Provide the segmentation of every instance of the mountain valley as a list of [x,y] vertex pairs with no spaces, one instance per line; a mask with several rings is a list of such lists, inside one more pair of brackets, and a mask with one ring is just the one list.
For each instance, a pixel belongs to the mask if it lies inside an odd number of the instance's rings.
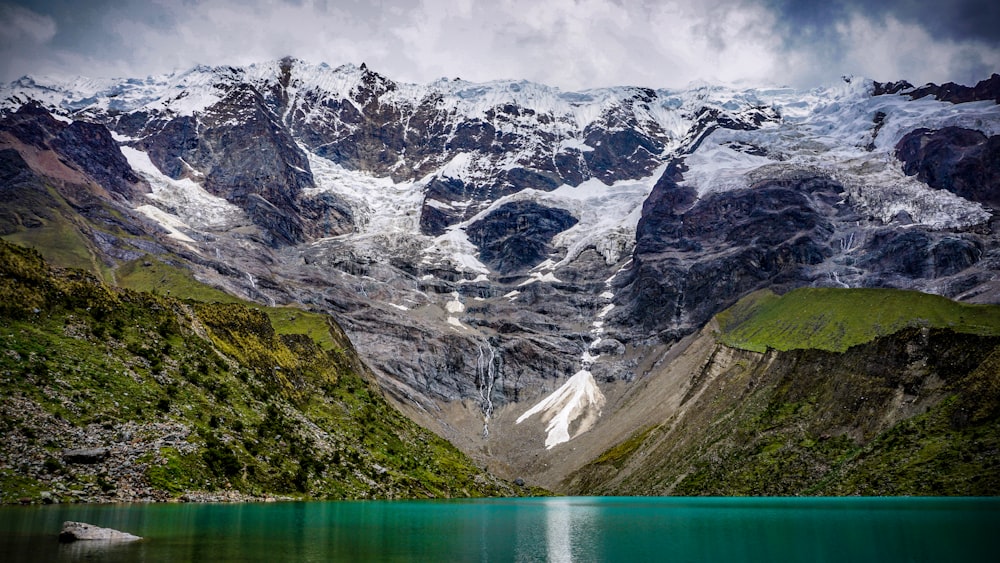
[[[101,292],[175,311],[186,343],[224,302],[274,340],[258,344],[275,357],[243,357],[245,336],[208,335],[222,362],[256,375],[224,379],[234,394],[263,400],[232,413],[208,390],[206,416],[183,415],[200,448],[239,439],[215,474],[207,457],[195,470],[213,490],[229,484],[249,494],[283,492],[341,497],[525,493],[463,465],[465,489],[425,483],[432,459],[415,460],[429,439],[378,398],[441,437],[499,478],[576,494],[997,494],[1000,402],[1000,74],[971,87],[879,83],[857,78],[816,90],[729,88],[703,85],[680,91],[629,87],[571,92],[523,81],[398,83],[362,65],[334,67],[287,58],[243,67],[200,67],[166,76],[119,80],[24,78],[0,89],[0,237],[36,249],[53,267],[85,270]],[[233,417],[246,428],[265,425],[264,376],[256,364],[300,349],[308,362],[345,362],[373,402],[379,436],[406,435],[388,454],[361,434],[337,437],[358,457],[332,463],[332,451],[274,470],[246,448],[247,432],[233,430]],[[11,382],[18,377],[42,386],[26,341],[8,344],[5,395],[78,425],[101,425],[108,437],[142,420],[134,414],[69,413]],[[49,323],[57,338],[82,338],[110,363],[125,362],[146,383],[148,359],[111,359],[128,339],[94,333],[93,322],[74,305]],[[4,332],[28,331],[34,305],[4,318]],[[340,490],[322,483],[337,464],[357,482]],[[319,353],[331,333],[337,350],[356,348],[360,360]],[[62,390],[111,402],[119,382],[110,391]],[[187,359],[167,360],[164,377],[177,379]],[[6,426],[36,431],[12,411],[3,415]],[[280,396],[276,408],[291,414],[297,399]],[[323,319],[335,321],[305,327],[287,318]],[[324,426],[305,408],[301,425]],[[146,401],[176,400],[155,390]],[[226,431],[209,430],[212,412]],[[254,310],[280,311],[265,321]],[[177,414],[144,405],[143,413]]]

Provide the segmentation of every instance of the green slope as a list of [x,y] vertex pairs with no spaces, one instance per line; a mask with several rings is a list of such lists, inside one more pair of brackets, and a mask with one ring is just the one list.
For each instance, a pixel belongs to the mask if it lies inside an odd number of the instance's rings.
[[966,305],[935,296],[904,291],[804,289],[780,297],[766,291],[751,295],[718,317],[720,331],[694,373],[668,372],[671,385],[686,385],[685,397],[675,409],[663,408],[661,418],[648,418],[629,438],[607,450],[567,479],[564,488],[575,494],[780,495],[1000,495],[1000,307]]
[[801,288],[780,296],[766,290],[749,295],[717,317],[721,329],[720,340],[731,347],[760,352],[769,348],[784,351],[796,349],[813,349],[842,352],[855,345],[865,343],[908,327],[947,328],[959,333],[983,335],[1000,335],[1000,307],[992,305],[977,305],[960,303],[938,296],[912,291],[878,289]]
[[318,343],[325,349],[332,349],[337,343],[331,338],[330,325],[331,319],[326,315],[307,311],[293,307],[265,307],[243,300],[215,287],[197,281],[189,270],[151,256],[147,257],[125,263],[116,270],[117,285],[137,291],[169,295],[186,300],[214,303],[239,303],[263,311],[269,318],[276,331],[282,334],[305,334]]
[[4,194],[2,210],[0,214],[0,236],[11,242],[36,249],[51,263],[59,266],[86,269],[103,275],[105,269],[97,259],[81,225],[83,221],[59,192],[50,186],[39,184],[38,185],[18,186],[14,194]]
[[[517,495],[527,491],[489,477],[449,443],[414,424],[389,405],[370,378],[345,335],[331,320],[321,319],[326,335],[321,343],[296,329],[318,330],[317,316],[293,309],[264,310],[239,303],[202,303],[110,287],[81,271],[51,271],[36,252],[0,241],[0,468],[0,501],[9,502],[47,498],[66,501],[107,501],[162,500],[187,494],[238,493],[255,497],[274,495],[315,498],[376,498]],[[105,447],[106,458],[92,463],[74,462],[67,449]],[[285,320],[273,324],[269,314]]]

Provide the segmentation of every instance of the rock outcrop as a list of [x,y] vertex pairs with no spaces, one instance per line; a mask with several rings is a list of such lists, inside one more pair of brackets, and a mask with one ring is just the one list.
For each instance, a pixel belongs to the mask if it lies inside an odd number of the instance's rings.
[[26,104],[0,122],[0,133],[8,134],[18,141],[39,151],[53,151],[60,161],[87,176],[97,186],[126,200],[133,200],[147,189],[129,165],[108,129],[100,124],[77,121],[68,124],[58,120],[37,104]]
[[141,540],[142,538],[126,532],[119,531],[114,529],[101,527],[81,522],[67,521],[63,523],[59,536],[60,542],[67,543],[79,541],[120,542],[129,542]]
[[99,447],[97,448],[90,448],[70,449],[62,451],[62,457],[64,461],[68,463],[87,464],[99,463],[108,457],[109,453],[109,449],[105,447]]
[[956,104],[978,101],[992,100],[1000,105],[1000,74],[993,73],[990,78],[981,81],[971,87],[950,82],[939,85],[932,83],[927,84],[918,88],[905,80],[883,83],[873,82],[873,95],[900,94],[915,99],[931,96],[939,100]]
[[520,201],[501,206],[481,219],[470,224],[466,229],[470,241],[478,247],[480,259],[496,272],[505,275],[530,269],[544,260],[553,250],[549,244],[554,236],[576,224],[578,220],[565,210],[548,207],[530,201]]
[[896,146],[896,156],[903,164],[904,171],[934,188],[946,190],[967,199],[988,205],[1000,211],[1000,135],[987,136],[978,131],[956,127],[946,127],[936,130],[922,128],[912,131],[903,137]]
[[843,187],[828,178],[804,176],[795,178],[764,180],[748,189],[716,193],[696,200],[693,188],[679,186],[673,176],[665,174],[645,204],[637,232],[637,243],[633,265],[621,282],[623,290],[618,297],[629,307],[611,317],[621,322],[635,322],[648,330],[669,329],[668,337],[675,337],[700,327],[713,315],[743,295],[761,287],[802,283],[806,267],[821,263],[835,253],[829,244],[838,212],[830,207],[840,199]]

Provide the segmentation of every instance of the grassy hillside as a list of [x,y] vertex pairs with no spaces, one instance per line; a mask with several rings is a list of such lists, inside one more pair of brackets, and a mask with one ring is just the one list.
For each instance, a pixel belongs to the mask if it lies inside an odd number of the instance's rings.
[[686,392],[678,407],[662,409],[662,418],[649,420],[626,440],[609,449],[568,479],[565,487],[573,493],[713,495],[1000,495],[1000,307],[968,306],[932,296],[889,290],[799,290],[780,297],[767,293],[756,294],[720,316],[721,342],[709,347],[697,373],[674,374],[686,381]]
[[865,343],[908,327],[947,328],[959,333],[986,335],[1000,335],[1000,307],[959,303],[940,296],[911,291],[883,289],[800,288],[780,297],[766,290],[749,295],[717,317],[721,330],[720,341],[732,347],[764,353],[769,348],[784,351],[796,349],[814,349],[842,352],[855,345]]
[[188,269],[170,263],[151,256],[123,263],[115,271],[116,285],[136,291],[175,296],[181,298],[204,302],[239,303],[246,302],[217,288],[198,282]]
[[[275,495],[320,498],[372,498],[519,495],[526,491],[487,476],[449,443],[420,428],[389,406],[368,376],[343,332],[331,320],[293,309],[269,309],[234,303],[180,301],[166,296],[109,287],[83,271],[52,271],[36,252],[0,241],[0,468],[0,498],[3,502],[164,500],[185,495],[194,498],[239,498]],[[321,329],[326,333],[318,340],[308,335]]]
[[79,268],[93,271],[102,269],[81,226],[82,221],[62,195],[55,188],[39,183],[28,186],[19,186],[2,193],[3,208],[0,212],[0,236],[10,242],[35,248],[50,262],[61,266]]
[[222,290],[197,281],[188,269],[171,264],[154,257],[148,257],[125,263],[116,270],[117,285],[137,291],[177,296],[189,300],[211,303],[239,303],[260,310],[266,314],[277,332],[284,334],[305,334],[325,349],[332,349],[337,344],[331,336],[330,318],[326,315],[311,312],[292,307],[264,307],[238,298]]

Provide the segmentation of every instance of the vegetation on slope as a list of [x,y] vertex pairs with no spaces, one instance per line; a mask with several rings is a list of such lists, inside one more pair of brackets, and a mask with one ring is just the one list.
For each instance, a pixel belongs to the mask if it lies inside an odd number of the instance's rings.
[[146,257],[122,263],[115,271],[116,285],[139,292],[146,292],[165,295],[181,296],[185,299],[202,302],[237,303],[246,302],[217,288],[198,282],[188,269],[151,256]]
[[259,310],[267,315],[276,332],[283,334],[305,334],[318,343],[322,348],[330,350],[339,344],[332,337],[329,316],[292,307],[264,307],[245,301],[222,290],[202,283],[195,279],[190,270],[148,255],[144,258],[124,263],[115,272],[118,286],[141,292],[180,296],[184,299],[210,303],[239,303]]
[[37,252],[0,241],[0,501],[51,500],[165,500],[172,497],[205,498],[242,498],[274,495],[321,498],[373,498],[517,495],[524,491],[487,476],[449,443],[419,427],[388,405],[342,332],[330,319],[321,318],[326,333],[322,343],[294,330],[303,324],[313,331],[319,316],[292,309],[269,309],[238,303],[202,303],[106,286],[84,271],[51,271]]
[[[758,495],[1000,495],[1000,336],[996,336],[1000,307],[970,307],[933,297],[903,292],[857,290],[858,292],[795,291],[792,300],[759,294],[751,301],[758,313],[746,314],[747,301],[726,313],[721,340],[727,342],[727,327],[754,327],[739,341],[743,348],[771,348],[764,354],[718,344],[699,373],[691,374],[690,388],[679,410],[665,413],[659,424],[638,430],[631,438],[605,452],[566,481],[570,491],[606,494]],[[852,311],[832,306],[866,303],[867,327]],[[819,349],[859,340],[868,339],[842,352]],[[883,334],[888,325],[907,327]],[[771,332],[766,321],[781,322]]]
[[79,217],[61,194],[53,188],[40,183],[30,187],[13,187],[0,193],[3,203],[0,213],[0,236],[9,241],[38,249],[51,262],[63,266],[92,270],[97,269],[94,255],[89,242],[74,218]]
[[887,289],[800,288],[779,297],[768,290],[758,291],[742,299],[732,307],[717,316],[721,330],[720,341],[729,346],[764,353],[768,348],[784,351],[796,349],[812,349],[842,352],[853,346],[871,341],[878,337],[890,335],[908,327],[948,328],[959,333],[986,335],[1000,335],[1000,312],[996,306],[959,303],[943,297],[919,292]]

